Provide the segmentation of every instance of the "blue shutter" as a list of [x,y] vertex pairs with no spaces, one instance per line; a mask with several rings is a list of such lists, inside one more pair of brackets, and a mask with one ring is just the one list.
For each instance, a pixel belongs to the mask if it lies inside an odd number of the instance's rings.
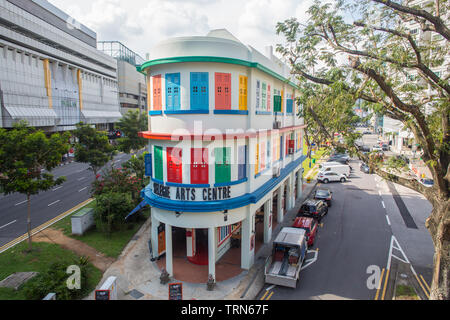
[[238,180],[244,179],[246,176],[246,162],[247,164],[246,158],[247,160],[246,153],[246,146],[240,146],[239,149],[239,153],[238,158],[239,156],[238,167]]
[[283,159],[284,158],[283,151],[283,136],[280,136],[280,159]]
[[145,176],[151,177],[152,175],[152,158],[151,154],[147,153],[149,154],[145,154],[144,158],[145,164]]
[[191,96],[190,94],[191,100],[191,110],[209,110],[209,84],[208,73],[206,72],[200,73],[202,72],[191,72],[190,76],[191,88]]
[[293,111],[293,100],[291,99],[287,99],[286,102],[286,112],[288,113],[292,113]]
[[174,73],[170,74],[166,74],[166,109],[169,110],[180,110],[180,73]]

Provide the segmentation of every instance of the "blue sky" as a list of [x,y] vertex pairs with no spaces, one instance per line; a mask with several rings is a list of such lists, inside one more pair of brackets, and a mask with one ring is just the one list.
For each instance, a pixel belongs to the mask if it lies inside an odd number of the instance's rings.
[[98,40],[118,40],[145,58],[145,53],[150,51],[153,46],[160,41],[171,37],[197,35],[206,35],[209,30],[214,29],[225,28],[245,44],[252,46],[264,54],[264,47],[268,45],[274,46],[282,41],[281,37],[276,36],[275,31],[276,23],[294,16],[301,20],[305,19],[307,10],[313,1],[309,0],[167,0],[81,0],[74,1],[61,0],[48,0],[54,5],[96,32]]

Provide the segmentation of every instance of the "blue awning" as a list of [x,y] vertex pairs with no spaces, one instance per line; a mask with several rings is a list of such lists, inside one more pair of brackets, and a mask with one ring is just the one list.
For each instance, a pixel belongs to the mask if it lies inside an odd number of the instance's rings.
[[129,217],[143,208],[147,205],[147,204],[146,200],[143,200],[140,204],[129,213],[125,218],[125,220],[129,218]]

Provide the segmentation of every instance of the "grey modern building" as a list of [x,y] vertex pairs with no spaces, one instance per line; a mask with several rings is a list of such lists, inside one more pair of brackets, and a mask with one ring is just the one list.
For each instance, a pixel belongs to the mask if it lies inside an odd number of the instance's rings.
[[97,38],[96,33],[78,22],[45,0],[0,0],[0,88],[1,116],[0,127],[10,128],[16,122],[23,119],[31,125],[49,132],[71,130],[75,128],[75,124],[81,121],[94,125],[99,129],[105,130],[112,129],[114,122],[121,118],[118,93],[117,68],[117,60],[97,49]]
[[113,57],[117,60],[118,68],[119,102],[120,100],[121,111],[123,115],[130,110],[140,110],[141,112],[145,112],[147,107],[146,98],[147,100],[147,92],[146,77],[141,73],[137,71],[136,67],[140,65],[144,62],[143,58],[120,42],[118,41],[98,41],[98,49]]

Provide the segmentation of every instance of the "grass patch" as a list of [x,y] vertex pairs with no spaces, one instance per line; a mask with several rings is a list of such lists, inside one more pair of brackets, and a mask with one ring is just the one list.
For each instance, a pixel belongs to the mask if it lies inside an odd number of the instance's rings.
[[411,299],[415,300],[419,300],[419,298],[416,293],[414,289],[412,287],[404,285],[397,285],[396,287],[395,294],[395,298],[398,299],[410,300]]
[[[28,242],[25,241],[0,254],[0,281],[4,279],[14,272],[43,272],[47,271],[50,265],[55,262],[59,262],[71,264],[75,264],[80,259],[76,254],[71,251],[63,249],[59,245],[47,243],[33,243],[33,250],[29,253],[25,252],[28,247]],[[100,281],[102,276],[102,272],[91,264],[88,265],[88,279],[86,288],[82,288],[83,292],[87,295],[91,292]],[[0,288],[0,300],[21,300],[25,299],[22,287],[17,290],[6,288]]]
[[148,209],[144,210],[144,212],[135,214],[143,216],[144,217],[134,222],[127,222],[125,230],[116,231],[109,235],[100,231],[94,227],[86,232],[82,236],[72,235],[71,230],[71,216],[84,208],[93,208],[95,205],[95,201],[92,202],[56,223],[52,227],[56,229],[60,229],[65,235],[83,242],[109,257],[117,258],[120,254],[126,245],[143,224],[149,217],[150,213]]
[[[302,166],[304,170],[303,178],[304,177],[308,174],[309,171],[313,170],[315,164],[312,163],[312,159],[316,159],[316,162],[324,156],[326,151],[327,151],[327,148],[321,148],[310,158],[308,157],[303,161]],[[311,160],[311,169],[309,166]],[[305,144],[304,148],[307,148]]]

